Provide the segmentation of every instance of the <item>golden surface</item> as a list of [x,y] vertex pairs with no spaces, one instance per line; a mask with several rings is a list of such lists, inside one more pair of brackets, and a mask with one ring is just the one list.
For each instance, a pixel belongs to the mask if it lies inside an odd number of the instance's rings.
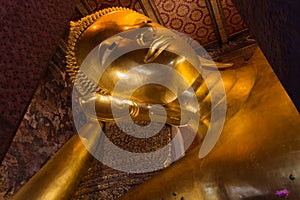
[[[206,199],[276,199],[275,192],[287,188],[290,192],[288,199],[300,199],[299,191],[300,183],[289,179],[290,174],[296,177],[296,181],[300,173],[300,121],[299,114],[285,91],[281,85],[261,51],[258,49],[246,68],[258,67],[257,76],[254,87],[242,106],[236,114],[227,118],[223,131],[219,140],[215,147],[209,155],[203,159],[199,159],[198,155],[199,147],[182,159],[162,172],[152,179],[120,198],[120,200],[142,200],[157,200],[180,199],[180,198],[197,200]],[[242,84],[237,84],[231,95],[227,93],[228,103],[235,100],[235,96],[242,97],[248,81],[248,74],[238,76]]]

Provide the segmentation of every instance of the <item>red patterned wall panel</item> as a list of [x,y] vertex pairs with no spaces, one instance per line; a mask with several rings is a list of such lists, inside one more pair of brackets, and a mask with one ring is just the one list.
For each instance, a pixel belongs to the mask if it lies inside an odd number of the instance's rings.
[[87,2],[94,12],[98,11],[105,8],[112,7],[124,7],[129,8],[138,12],[143,13],[143,12],[138,0],[87,0]]
[[243,30],[247,29],[247,28],[242,19],[240,15],[237,10],[233,4],[231,0],[220,0],[221,5],[224,15],[225,21],[229,35],[232,35]]
[[212,42],[216,40],[216,36],[210,15],[206,5],[205,0],[152,0],[158,11],[166,27],[174,29],[178,31],[186,34],[192,38],[196,40],[203,45]]

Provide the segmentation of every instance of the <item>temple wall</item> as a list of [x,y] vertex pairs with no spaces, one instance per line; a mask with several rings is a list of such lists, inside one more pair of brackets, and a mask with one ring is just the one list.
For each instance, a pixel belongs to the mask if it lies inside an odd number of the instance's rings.
[[72,0],[61,1],[57,0],[47,1],[31,0],[33,1],[13,0],[8,1],[1,0],[0,15],[0,24],[1,28],[0,33],[1,40],[0,45],[0,118],[0,139],[1,143],[0,148],[0,160],[1,162],[18,128],[24,114],[32,98],[40,79],[46,71],[50,60],[54,53],[59,40],[62,36],[66,26],[73,12],[76,1]]

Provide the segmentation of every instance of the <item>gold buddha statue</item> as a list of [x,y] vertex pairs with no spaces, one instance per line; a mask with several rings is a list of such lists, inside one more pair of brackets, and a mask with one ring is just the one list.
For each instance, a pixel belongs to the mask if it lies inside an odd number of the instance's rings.
[[[15,199],[68,199],[78,184],[81,176],[84,172],[92,155],[102,162],[103,157],[99,158],[99,142],[103,136],[102,132],[103,122],[115,122],[119,125],[132,121],[146,121],[150,123],[133,135],[138,138],[146,129],[159,124],[168,124],[179,130],[173,138],[175,147],[182,143],[185,151],[196,137],[199,142],[194,150],[182,157],[184,152],[174,158],[168,151],[171,147],[161,148],[166,150],[161,163],[142,170],[149,171],[165,168],[160,174],[131,192],[125,195],[120,199],[246,199],[273,198],[277,190],[288,188],[291,196],[300,197],[295,188],[300,185],[285,178],[290,174],[298,175],[300,142],[299,134],[299,115],[261,52],[257,50],[246,66],[236,68],[231,64],[213,62],[194,52],[201,51],[201,48],[193,48],[183,36],[166,29],[142,14],[123,8],[111,8],[100,11],[71,24],[71,31],[67,58],[68,72],[74,83],[75,89],[73,95],[79,102],[79,106],[89,121],[83,126],[76,125],[79,135],[74,136],[16,195]],[[111,167],[133,173],[138,172],[145,163],[137,167],[123,168],[122,162],[115,164],[106,160]],[[188,127],[195,136],[187,142],[180,130]],[[145,161],[151,157],[145,156]],[[148,164],[154,164],[151,159]]]

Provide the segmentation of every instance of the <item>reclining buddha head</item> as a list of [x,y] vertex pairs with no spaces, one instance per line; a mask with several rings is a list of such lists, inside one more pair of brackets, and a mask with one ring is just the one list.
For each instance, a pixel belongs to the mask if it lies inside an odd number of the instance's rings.
[[[200,155],[204,156],[212,149],[220,134],[226,117],[227,101],[225,90],[234,91],[234,95],[238,97],[227,116],[233,115],[246,98],[254,83],[255,75],[252,67],[246,70],[250,77],[242,81],[245,89],[237,86],[239,82],[236,76],[238,70],[220,74],[219,69],[225,69],[232,66],[231,64],[216,63],[205,58],[210,56],[201,46],[186,36],[157,24],[147,17],[134,11],[123,8],[110,8],[95,13],[71,24],[71,32],[69,42],[69,52],[67,56],[68,72],[74,82],[74,86],[79,92],[82,106],[86,114],[92,115],[95,110],[97,119],[101,121],[115,121],[117,117],[113,113],[114,108],[119,112],[122,118],[145,121],[152,121],[152,110],[156,104],[164,107],[165,111],[158,110],[153,111],[157,121],[177,126],[188,126],[202,138],[209,138],[203,142],[203,148],[207,149]],[[126,117],[125,111],[129,112],[130,118]],[[160,117],[166,115],[166,118]],[[234,96],[230,97],[235,100]]]
[[[94,14],[72,24],[72,29],[73,33],[70,40],[72,54],[68,58],[69,71],[74,81],[79,72],[88,79],[89,84],[97,85],[99,92],[124,98],[129,98],[115,90],[118,82],[122,79],[120,86],[124,88],[134,88],[130,99],[139,102],[158,104],[167,104],[173,101],[193,84],[197,78],[201,78],[197,69],[200,64],[196,54],[193,54],[193,49],[183,40],[181,36],[166,28],[152,21],[147,17],[131,10],[120,8],[111,8]],[[88,87],[81,82],[79,88],[82,88],[81,93],[83,95],[87,94]]]

